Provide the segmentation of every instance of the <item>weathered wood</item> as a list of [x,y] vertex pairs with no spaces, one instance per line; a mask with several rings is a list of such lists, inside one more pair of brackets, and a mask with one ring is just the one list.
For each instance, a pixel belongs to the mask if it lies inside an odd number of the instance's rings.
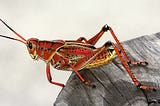
[[122,44],[131,60],[136,61],[140,61],[145,60],[149,63],[148,66],[143,67],[141,66],[132,66],[131,69],[135,75],[136,77],[142,84],[147,85],[153,86],[157,88],[157,92],[147,91],[143,91],[139,89],[137,89],[136,85],[135,87],[131,79],[117,57],[112,63],[96,68],[91,69],[91,71],[87,70],[82,70],[81,73],[86,79],[96,85],[96,88],[92,88],[85,85],[79,80],[77,76],[73,72],[72,74],[67,82],[66,86],[57,98],[55,104],[54,102],[54,106],[149,106],[160,106],[160,87],[159,89],[160,79],[160,33],[156,33],[156,34],[148,36],[149,35],[143,36],[138,38],[123,42]]

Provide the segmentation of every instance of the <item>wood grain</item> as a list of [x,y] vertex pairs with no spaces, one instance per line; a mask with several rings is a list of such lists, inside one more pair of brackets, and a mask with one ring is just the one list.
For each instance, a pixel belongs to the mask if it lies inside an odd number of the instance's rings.
[[136,61],[141,61],[146,60],[149,64],[146,66],[132,66],[131,69],[135,75],[138,80],[144,85],[148,85],[153,86],[158,89],[157,90],[156,92],[150,91],[143,91],[137,88],[133,83],[131,79],[126,71],[120,62],[121,61],[117,58],[111,63],[106,65],[88,70],[89,69],[83,70],[81,72],[82,76],[88,80],[86,81],[89,81],[96,85],[96,88],[92,88],[85,85],[79,80],[77,76],[73,72],[66,84],[66,87],[61,91],[54,104],[54,106],[160,106],[160,90],[159,86],[160,82],[160,33],[157,33],[153,35],[148,35],[137,38],[123,42],[122,43],[122,44],[131,60]]

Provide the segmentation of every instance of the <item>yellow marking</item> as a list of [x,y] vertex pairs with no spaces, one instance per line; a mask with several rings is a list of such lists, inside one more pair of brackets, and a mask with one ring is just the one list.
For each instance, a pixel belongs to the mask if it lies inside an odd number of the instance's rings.
[[96,61],[94,61],[86,66],[85,68],[90,68],[97,67],[102,65],[107,64],[112,61],[113,61],[114,58],[117,57],[116,53],[115,52],[113,53],[109,56],[107,56],[107,58],[103,60],[99,60],[99,62],[96,58]]
[[33,55],[34,56],[38,55],[37,54],[37,51],[35,49]]

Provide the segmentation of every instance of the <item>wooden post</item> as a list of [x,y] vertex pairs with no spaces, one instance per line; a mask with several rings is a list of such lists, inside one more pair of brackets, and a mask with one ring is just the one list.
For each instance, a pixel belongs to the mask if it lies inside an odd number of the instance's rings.
[[149,35],[143,36],[138,38],[123,42],[122,44],[126,51],[128,56],[134,61],[141,61],[146,60],[149,64],[146,66],[132,66],[131,69],[135,75],[138,80],[144,85],[154,86],[157,90],[156,92],[150,91],[143,91],[137,88],[133,83],[131,79],[118,58],[117,58],[111,63],[100,67],[94,68],[90,70],[86,69],[81,71],[82,76],[83,76],[89,81],[96,85],[96,88],[92,88],[85,85],[79,80],[77,76],[73,72],[66,84],[66,86],[57,98],[55,104],[54,102],[54,106],[160,106],[160,90],[159,86],[160,82],[160,33],[156,33],[156,34],[148,36]]

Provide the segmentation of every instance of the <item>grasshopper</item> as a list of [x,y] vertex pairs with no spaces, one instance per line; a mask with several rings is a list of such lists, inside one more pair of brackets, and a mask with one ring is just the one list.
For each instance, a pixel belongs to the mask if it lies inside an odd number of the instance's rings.
[[[32,59],[36,60],[39,59],[43,60],[46,64],[46,73],[48,81],[52,84],[54,84],[63,88],[65,85],[61,83],[52,81],[52,77],[50,71],[50,65],[54,67],[55,69],[60,70],[70,71],[74,71],[78,77],[84,84],[89,86],[91,87],[95,87],[95,85],[85,80],[85,79],[79,72],[80,70],[85,69],[89,69],[94,67],[98,67],[102,65],[107,64],[111,62],[117,57],[118,57],[134,83],[137,87],[143,90],[147,90],[156,91],[154,87],[142,85],[136,78],[131,70],[129,66],[130,64],[135,65],[147,65],[148,63],[144,61],[140,62],[135,62],[130,60],[125,51],[122,45],[117,38],[111,27],[107,25],[104,25],[100,31],[94,36],[88,40],[84,37],[81,37],[76,40],[54,40],[50,41],[44,40],[40,40],[36,38],[31,38],[27,40],[24,38],[14,30],[2,20],[0,18],[0,21],[16,35],[21,39],[18,39],[2,35],[0,35],[0,37],[8,38],[9,39],[18,41],[26,45],[29,53]],[[95,45],[97,42],[106,31],[109,31],[116,42],[118,44],[114,44],[114,43],[110,41],[106,42],[102,47],[96,48]]]

